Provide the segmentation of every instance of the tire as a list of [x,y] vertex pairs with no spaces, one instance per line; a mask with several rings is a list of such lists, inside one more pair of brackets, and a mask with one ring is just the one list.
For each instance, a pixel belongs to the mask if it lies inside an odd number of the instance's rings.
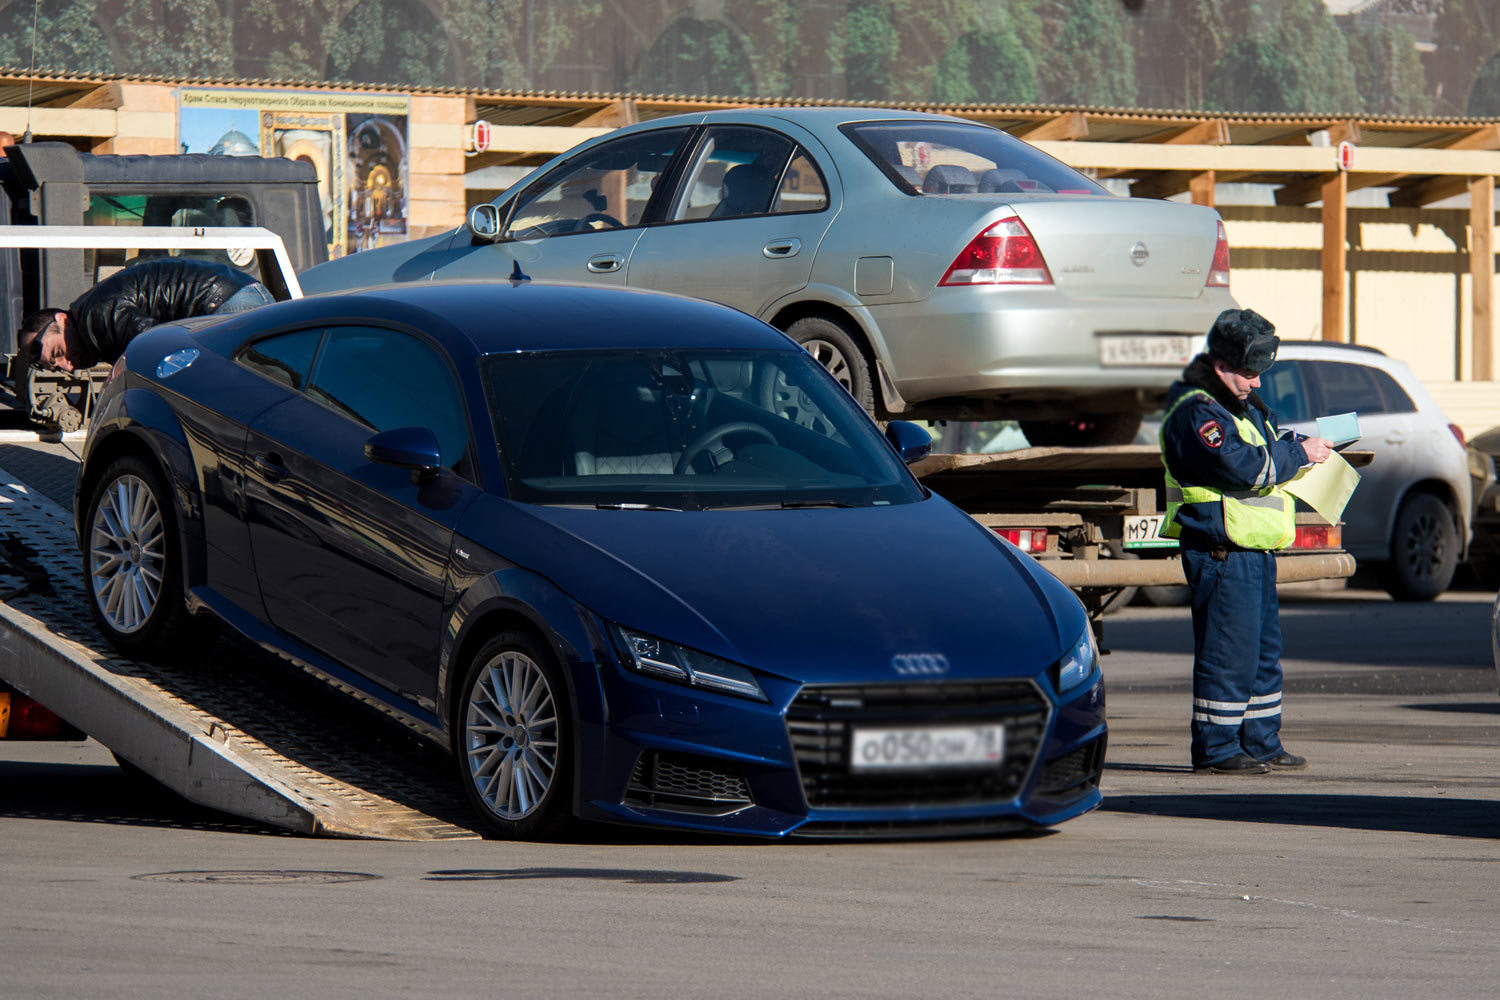
[[811,316],[797,320],[784,332],[811,354],[850,394],[869,414],[876,415],[870,364],[860,344],[844,325],[834,320],[819,316]]
[[1158,607],[1185,607],[1191,603],[1191,592],[1189,586],[1169,584],[1145,586],[1140,587],[1136,599],[1136,603],[1147,606]]
[[1393,598],[1404,601],[1430,601],[1449,588],[1457,566],[1458,539],[1452,511],[1442,500],[1430,494],[1413,494],[1403,502],[1397,514],[1391,540],[1391,561],[1382,569],[1381,583]]
[[1068,421],[1020,420],[1019,424],[1029,443],[1035,447],[1092,447],[1133,443],[1143,421],[1141,414],[1121,414],[1091,415]]
[[498,838],[524,840],[558,837],[572,825],[571,794],[575,731],[563,678],[549,650],[533,635],[509,631],[489,639],[467,663],[457,701],[454,731],[454,755],[460,780],[471,805],[483,820],[487,833]]
[[172,499],[158,470],[148,461],[129,454],[113,461],[99,478],[88,499],[83,561],[90,611],[102,634],[115,648],[126,654],[161,656],[194,642],[200,637],[185,606],[180,545]]

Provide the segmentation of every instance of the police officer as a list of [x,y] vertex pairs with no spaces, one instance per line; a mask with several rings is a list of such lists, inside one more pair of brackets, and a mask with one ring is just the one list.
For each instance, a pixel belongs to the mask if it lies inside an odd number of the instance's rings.
[[1170,389],[1160,434],[1167,489],[1165,533],[1180,540],[1183,565],[1191,593],[1194,651],[1191,757],[1195,771],[1225,774],[1254,774],[1306,768],[1307,760],[1286,750],[1280,742],[1282,671],[1280,663],[1282,648],[1274,551],[1293,542],[1295,500],[1280,487],[1307,465],[1327,460],[1331,442],[1318,437],[1278,436],[1268,409],[1255,392],[1263,372],[1273,364],[1279,341],[1270,322],[1251,310],[1228,309],[1219,315],[1207,336],[1206,353],[1197,355]]

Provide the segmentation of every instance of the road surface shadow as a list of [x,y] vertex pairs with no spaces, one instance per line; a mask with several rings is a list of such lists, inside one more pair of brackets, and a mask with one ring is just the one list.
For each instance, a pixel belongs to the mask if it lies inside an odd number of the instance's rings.
[[1104,811],[1195,819],[1206,819],[1389,832],[1404,832],[1500,840],[1500,802],[1489,800],[1305,793],[1289,794],[1255,793],[1148,794],[1108,796],[1101,807]]
[[290,832],[278,830],[188,802],[160,785],[110,764],[82,764],[0,760],[0,818],[80,822],[253,834],[293,836]]

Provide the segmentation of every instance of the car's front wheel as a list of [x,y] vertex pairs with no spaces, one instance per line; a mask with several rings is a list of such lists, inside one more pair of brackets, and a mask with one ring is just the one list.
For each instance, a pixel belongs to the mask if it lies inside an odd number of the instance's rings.
[[113,461],[98,479],[88,501],[83,565],[92,616],[108,642],[128,654],[163,653],[174,640],[180,640],[190,618],[184,600],[181,560],[172,500],[157,469],[138,456],[124,456]]
[[1070,420],[1020,420],[1019,424],[1029,443],[1035,447],[1091,447],[1133,443],[1139,431],[1142,421],[1141,414],[1086,415]]
[[572,725],[563,678],[550,652],[538,638],[522,632],[508,632],[489,639],[470,660],[461,683],[454,751],[460,778],[468,798],[493,835],[513,839],[532,839],[559,835],[571,822]]
[[1452,512],[1442,500],[1430,494],[1415,494],[1405,500],[1398,511],[1391,541],[1391,560],[1383,570],[1381,582],[1389,594],[1399,600],[1414,601],[1432,600],[1448,589],[1456,570],[1459,542]]

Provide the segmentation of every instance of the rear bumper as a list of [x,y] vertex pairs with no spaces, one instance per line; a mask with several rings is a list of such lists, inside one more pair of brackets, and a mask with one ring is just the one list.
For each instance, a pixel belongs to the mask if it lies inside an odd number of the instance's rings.
[[1094,394],[1134,390],[1163,391],[1181,374],[1181,364],[1157,366],[1105,366],[1100,363],[1099,337],[1103,334],[1158,334],[1194,336],[1189,354],[1201,350],[1203,337],[1221,310],[1236,306],[1226,289],[1207,289],[1197,298],[1180,300],[1114,298],[1097,300],[1077,300],[1052,288],[988,287],[972,288],[937,288],[925,301],[872,306],[867,310],[886,347],[886,364],[896,389],[908,403],[953,396],[999,399],[1085,398]]

